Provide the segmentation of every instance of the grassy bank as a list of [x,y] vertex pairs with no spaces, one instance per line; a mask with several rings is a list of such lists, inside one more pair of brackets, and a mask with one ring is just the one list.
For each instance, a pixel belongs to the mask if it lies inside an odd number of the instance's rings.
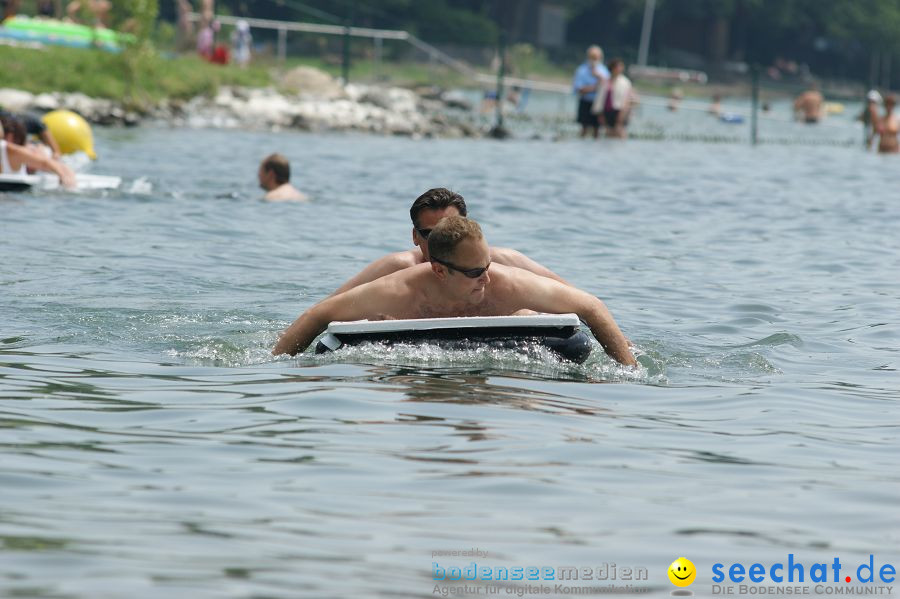
[[136,60],[128,60],[126,56],[95,50],[48,47],[41,50],[0,46],[0,87],[20,89],[34,93],[51,92],[80,92],[92,97],[105,98],[131,103],[138,103],[166,98],[184,98],[213,93],[221,85],[264,86],[271,84],[270,71],[263,67],[240,68],[209,64],[195,57],[165,58],[157,54],[142,55]]
[[[220,85],[259,87],[277,85],[282,72],[301,65],[315,67],[338,78],[343,72],[338,61],[309,57],[291,57],[283,65],[265,57],[260,57],[246,69],[210,64],[192,55],[167,58],[157,53],[131,58],[96,50],[50,47],[35,49],[0,46],[0,87],[20,89],[34,93],[51,92],[81,92],[91,97],[111,99],[128,103],[152,102],[167,98],[186,98],[214,94]],[[383,82],[395,85],[465,85],[464,77],[443,67],[417,63],[377,62],[360,58],[351,62],[350,80],[360,82]]]

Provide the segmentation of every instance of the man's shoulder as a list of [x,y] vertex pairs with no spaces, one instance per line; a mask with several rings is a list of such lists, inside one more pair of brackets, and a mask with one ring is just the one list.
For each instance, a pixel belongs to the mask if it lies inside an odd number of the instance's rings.
[[405,250],[385,255],[377,261],[386,266],[394,266],[398,270],[408,268],[423,263],[421,257],[421,252],[417,250]]
[[272,201],[304,201],[308,200],[307,196],[298,190],[289,183],[286,183],[272,190],[265,194],[264,199]]
[[489,249],[491,258],[491,260],[505,265],[507,260],[512,259],[522,254],[514,249],[506,247],[491,246]]
[[420,288],[423,280],[430,275],[430,265],[423,263],[401,267],[374,280],[370,283],[374,288],[378,288],[380,293],[386,293],[401,297],[408,293]]

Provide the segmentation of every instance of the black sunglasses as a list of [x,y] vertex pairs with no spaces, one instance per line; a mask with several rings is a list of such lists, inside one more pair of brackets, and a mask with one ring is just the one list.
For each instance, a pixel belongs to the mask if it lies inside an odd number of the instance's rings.
[[427,239],[430,234],[432,230],[433,229],[421,229],[417,228],[416,230],[420,236],[424,239]]
[[451,263],[432,256],[430,259],[445,266],[449,269],[458,271],[466,277],[474,279],[479,277],[489,269],[491,263],[489,262],[487,266],[479,268],[469,269],[468,270],[459,268]]

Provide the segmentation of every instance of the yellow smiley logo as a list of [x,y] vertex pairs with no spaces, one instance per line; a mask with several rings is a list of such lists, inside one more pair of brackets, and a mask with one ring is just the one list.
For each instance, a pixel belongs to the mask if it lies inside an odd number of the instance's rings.
[[668,567],[668,576],[673,585],[681,587],[686,587],[693,583],[696,576],[696,569],[693,563],[689,560],[683,557],[679,557]]

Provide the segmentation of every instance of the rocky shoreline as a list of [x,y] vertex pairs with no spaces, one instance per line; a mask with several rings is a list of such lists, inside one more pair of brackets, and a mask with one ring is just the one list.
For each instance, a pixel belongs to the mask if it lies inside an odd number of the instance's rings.
[[91,123],[107,126],[135,126],[146,123],[195,128],[233,128],[267,130],[294,129],[308,131],[357,131],[387,135],[452,138],[483,136],[471,107],[463,98],[435,89],[410,90],[404,88],[357,84],[342,84],[324,72],[307,67],[299,67],[285,74],[277,87],[263,88],[221,87],[214,97],[198,97],[188,100],[166,100],[137,111],[117,101],[89,97],[83,94],[58,92],[35,94],[15,89],[0,89],[0,105],[9,110],[43,112],[63,108],[79,113]]

